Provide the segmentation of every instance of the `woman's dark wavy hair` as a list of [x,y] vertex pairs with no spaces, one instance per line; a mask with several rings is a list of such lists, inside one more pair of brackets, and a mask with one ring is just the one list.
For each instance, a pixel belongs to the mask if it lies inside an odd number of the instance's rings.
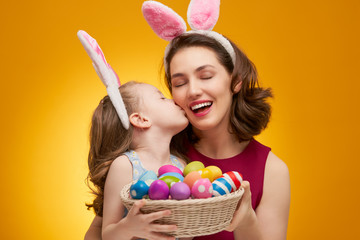
[[[259,84],[257,71],[255,66],[245,54],[233,42],[229,40],[233,47],[236,55],[236,62],[234,67],[230,55],[220,43],[212,38],[199,34],[193,33],[181,35],[172,40],[170,48],[166,57],[165,81],[170,93],[172,90],[170,68],[170,63],[172,59],[179,50],[189,47],[205,47],[215,52],[218,59],[232,77],[230,89],[234,94],[230,114],[230,127],[229,132],[235,134],[240,142],[248,140],[259,134],[266,128],[271,116],[271,107],[267,99],[273,97],[271,88],[262,88]],[[192,131],[191,124],[188,128],[174,137],[171,145],[173,150],[185,158],[186,148],[184,145],[184,138],[187,138],[192,144],[197,142],[197,138]],[[241,88],[239,92],[235,93],[235,86],[241,82]]]

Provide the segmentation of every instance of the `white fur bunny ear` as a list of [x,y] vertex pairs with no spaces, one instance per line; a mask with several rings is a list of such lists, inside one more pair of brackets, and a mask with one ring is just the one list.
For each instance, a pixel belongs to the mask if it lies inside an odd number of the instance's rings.
[[220,0],[191,0],[191,1],[188,8],[187,15],[187,20],[192,30],[212,30],[215,25],[217,22],[219,17],[220,5]]
[[79,30],[77,34],[78,37],[92,61],[95,69],[98,75],[106,87],[108,95],[110,98],[112,103],[115,108],[120,119],[125,129],[129,129],[129,120],[126,109],[119,91],[120,82],[118,77],[111,67],[107,62],[103,53],[100,47],[94,38],[93,38],[83,30]]
[[142,6],[142,10],[144,17],[155,33],[161,38],[165,40],[170,41],[176,37],[186,32],[186,24],[182,17],[180,16],[170,8],[158,2],[154,1],[145,1]]

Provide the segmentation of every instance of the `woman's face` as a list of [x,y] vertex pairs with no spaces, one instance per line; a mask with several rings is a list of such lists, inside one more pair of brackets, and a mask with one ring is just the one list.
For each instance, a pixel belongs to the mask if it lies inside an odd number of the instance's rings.
[[170,63],[170,73],[171,77],[172,93],[174,100],[180,107],[184,109],[189,120],[193,127],[201,131],[209,130],[218,127],[223,127],[227,129],[229,124],[230,110],[233,94],[230,89],[231,80],[231,76],[226,70],[224,66],[220,64],[214,51],[204,47],[188,47],[180,50],[175,54]]

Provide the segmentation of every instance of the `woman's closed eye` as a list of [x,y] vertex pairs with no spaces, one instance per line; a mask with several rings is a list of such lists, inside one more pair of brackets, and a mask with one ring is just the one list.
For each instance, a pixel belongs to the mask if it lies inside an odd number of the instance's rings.
[[172,83],[172,87],[176,87],[174,88],[179,87],[180,87],[186,84],[186,81],[185,80],[181,80],[179,81],[175,81]]

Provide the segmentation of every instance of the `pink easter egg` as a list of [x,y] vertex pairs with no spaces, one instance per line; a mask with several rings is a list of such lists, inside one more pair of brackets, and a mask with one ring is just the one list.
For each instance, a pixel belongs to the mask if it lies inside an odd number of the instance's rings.
[[183,175],[182,171],[177,167],[172,165],[165,165],[161,166],[158,170],[158,176],[160,176],[168,172],[176,172],[182,175]]
[[156,181],[152,182],[149,188],[148,193],[150,199],[155,200],[161,200],[168,199],[169,195],[169,189],[168,184],[161,180],[154,180]]
[[190,189],[188,185],[182,182],[175,182],[170,189],[170,194],[172,198],[172,199],[181,200],[187,199],[190,197],[191,193]]
[[232,188],[232,192],[233,192],[239,189],[243,180],[243,178],[241,174],[239,172],[235,171],[232,171],[224,173],[221,177],[224,177],[229,180],[230,185],[231,183]]
[[198,179],[193,185],[191,189],[191,193],[194,198],[208,198],[212,196],[213,190],[212,184],[208,178],[200,178],[202,179]]

